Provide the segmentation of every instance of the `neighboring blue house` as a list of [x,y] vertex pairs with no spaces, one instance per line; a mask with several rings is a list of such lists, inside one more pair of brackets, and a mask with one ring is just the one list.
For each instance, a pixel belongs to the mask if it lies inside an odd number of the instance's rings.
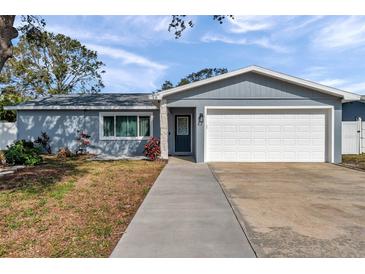
[[361,101],[349,102],[343,104],[342,107],[343,108],[342,115],[342,120],[345,121],[356,121],[359,117],[363,120],[361,121],[365,121],[365,99],[363,95]]
[[90,152],[117,155],[142,155],[144,144],[151,135],[161,138],[161,157],[166,158],[170,155],[192,155],[197,162],[224,161],[277,162],[341,162],[341,137],[342,103],[361,100],[358,95],[259,67],[252,66],[197,82],[152,94],[93,94],[52,96],[31,101],[7,108],[18,111],[18,139],[33,139],[40,135],[41,131],[46,131],[51,138],[54,151],[65,146],[75,150],[77,143],[76,138],[79,131],[84,131],[91,136]]

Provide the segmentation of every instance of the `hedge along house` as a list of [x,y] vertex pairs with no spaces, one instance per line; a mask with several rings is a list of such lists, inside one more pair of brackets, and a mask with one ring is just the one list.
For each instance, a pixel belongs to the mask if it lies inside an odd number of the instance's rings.
[[53,150],[66,146],[72,149],[77,145],[77,131],[82,130],[91,135],[91,143],[90,152],[116,155],[142,155],[144,145],[149,136],[159,137],[161,141],[161,157],[166,158],[170,155],[192,155],[197,162],[222,161],[277,162],[341,162],[341,136],[342,102],[359,101],[361,96],[256,66],[252,66],[204,80],[152,94],[108,94],[52,96],[5,108],[18,110],[18,138],[35,139],[42,131],[46,131],[52,139]]

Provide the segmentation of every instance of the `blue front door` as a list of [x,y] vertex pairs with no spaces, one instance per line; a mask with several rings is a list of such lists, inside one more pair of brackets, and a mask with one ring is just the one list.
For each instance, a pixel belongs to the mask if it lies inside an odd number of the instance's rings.
[[178,153],[187,153],[191,152],[191,119],[190,115],[176,115],[175,118],[175,152]]

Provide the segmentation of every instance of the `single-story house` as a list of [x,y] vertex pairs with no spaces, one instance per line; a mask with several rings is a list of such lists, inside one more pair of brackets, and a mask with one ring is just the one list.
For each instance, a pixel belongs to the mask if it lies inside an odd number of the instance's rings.
[[345,121],[356,121],[359,117],[363,121],[365,121],[365,96],[361,96],[361,100],[359,101],[347,102],[343,103],[342,110],[343,108],[342,115],[342,120]]
[[341,162],[341,137],[342,103],[360,100],[360,95],[355,94],[256,66],[250,66],[245,68],[207,79],[156,93],[125,94],[85,94],[49,96],[6,108],[17,111],[18,139],[35,139],[43,130],[51,137],[53,150],[66,146],[73,149],[77,146],[77,131],[83,131],[91,136],[90,152],[117,155],[138,155],[143,153],[144,145],[151,135],[161,139],[161,157],[166,158],[170,155],[192,155],[197,162],[222,161],[281,162]]

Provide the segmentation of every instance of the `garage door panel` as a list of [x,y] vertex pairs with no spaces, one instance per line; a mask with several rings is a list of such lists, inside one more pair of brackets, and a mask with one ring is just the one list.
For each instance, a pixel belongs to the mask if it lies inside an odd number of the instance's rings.
[[311,138],[316,139],[322,139],[323,135],[323,132],[310,132],[310,134]]
[[248,133],[246,132],[251,132],[251,127],[249,126],[239,126],[239,132]]
[[277,138],[279,139],[270,138],[267,140],[269,145],[271,146],[269,147],[276,145],[280,145],[281,143],[281,139]]
[[300,145],[310,146],[312,143],[310,139],[297,139],[297,144]]
[[281,139],[282,136],[281,132],[272,132],[270,133],[271,139]]
[[318,158],[322,156],[322,152],[320,151],[318,152],[313,152],[311,153],[312,159],[314,159]]
[[298,158],[302,159],[304,161],[311,161],[311,153],[307,152],[298,152]]
[[215,147],[221,145],[222,145],[223,141],[223,139],[219,138],[220,139],[215,138],[211,138],[210,140],[209,147]]
[[240,152],[251,152],[252,148],[251,150],[251,146],[243,146],[241,145],[237,147],[237,151]]
[[266,139],[264,138],[255,138],[253,141],[254,145],[265,145],[266,143]]
[[213,110],[211,113],[208,109],[207,118],[207,129],[206,134],[207,148],[207,161],[258,161],[262,162],[269,161],[278,162],[282,161],[295,162],[325,162],[326,130],[326,116],[325,111],[314,110],[292,110],[288,111],[268,110]]
[[[300,126],[296,126],[296,130],[297,132],[302,134],[303,133],[308,133],[310,129],[310,127],[308,126],[302,126],[298,125]],[[305,121],[301,122],[304,123],[304,122]]]
[[295,136],[295,138],[303,138],[310,139],[311,137],[311,133],[309,128],[307,131],[303,132],[296,131]]
[[232,145],[237,146],[235,145],[239,142],[238,141],[237,139],[230,139],[226,138],[228,139],[223,139],[223,145],[226,146]]
[[282,151],[282,147],[280,146],[269,146],[267,149],[268,152],[281,152]]
[[282,157],[282,153],[278,151],[276,152],[268,152],[268,159],[272,161],[276,161],[281,159]]
[[223,146],[223,151],[226,152],[235,152],[237,150],[236,146]]
[[230,152],[226,151],[222,153],[223,158],[228,159],[230,160],[228,161],[234,161],[239,160],[236,157],[237,153],[236,155],[236,152]]
[[266,137],[266,133],[264,132],[254,132],[253,131],[252,136],[254,139],[261,138],[265,138]]
[[224,125],[223,130],[226,134],[226,132],[231,133],[232,132],[236,132],[236,126],[234,125],[230,125],[232,126],[225,126]]
[[325,144],[325,140],[319,139],[312,139],[311,142],[312,145],[315,146],[323,147]]
[[254,153],[253,151],[253,159],[257,159],[257,161],[264,161],[266,158],[266,152],[255,151]]
[[236,135],[239,140],[251,140],[252,138],[252,133],[250,132],[238,132],[237,135]]
[[251,137],[250,139],[246,138],[239,138],[238,142],[239,141],[238,145],[239,144],[240,146],[245,145],[251,145],[252,141]]
[[280,132],[281,131],[281,127],[279,125],[275,126],[270,125],[267,127],[267,131],[270,133],[276,132]]
[[236,154],[238,154],[238,158],[241,159],[251,159],[251,152],[240,152],[240,151]]

